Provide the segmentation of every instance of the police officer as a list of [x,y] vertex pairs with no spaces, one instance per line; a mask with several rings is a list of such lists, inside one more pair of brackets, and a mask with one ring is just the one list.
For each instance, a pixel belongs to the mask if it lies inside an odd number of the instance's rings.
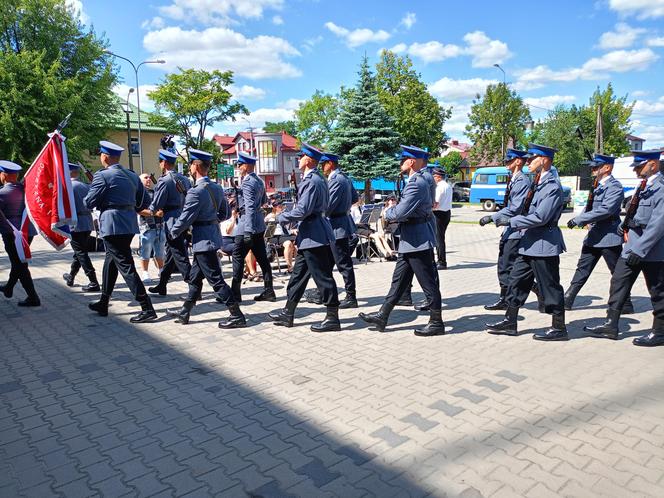
[[508,226],[514,230],[525,230],[519,244],[519,254],[511,271],[506,296],[507,308],[505,319],[500,322],[487,325],[487,331],[492,334],[517,335],[517,321],[519,309],[525,302],[533,286],[533,280],[536,279],[539,287],[545,312],[552,314],[552,327],[545,331],[534,334],[533,338],[538,340],[553,341],[568,340],[565,322],[564,295],[559,276],[559,254],[566,250],[562,234],[557,224],[563,209],[563,191],[557,176],[551,170],[556,149],[542,145],[529,144],[528,153],[534,155],[529,165],[530,172],[535,174],[535,189],[529,206],[526,201],[527,214],[512,217],[498,216],[495,221],[496,226]]
[[143,184],[134,172],[126,169],[119,164],[120,157],[124,149],[117,145],[107,141],[100,141],[100,161],[104,169],[96,173],[84,201],[84,206],[88,209],[97,208],[100,212],[99,223],[100,227],[99,234],[103,239],[106,252],[102,276],[102,293],[99,301],[89,304],[89,308],[102,316],[107,316],[109,303],[119,272],[123,277],[134,297],[140,303],[142,311],[129,320],[133,323],[140,323],[155,320],[157,316],[150,299],[136,270],[131,251],[131,242],[135,234],[139,233],[136,213],[147,207],[148,198],[145,194]]
[[18,305],[22,307],[33,307],[40,306],[40,300],[36,292],[27,262],[21,261],[15,245],[15,235],[12,226],[20,231],[23,214],[25,210],[24,193],[24,185],[18,182],[18,174],[22,168],[18,165],[10,161],[2,160],[0,164],[0,182],[2,186],[0,190],[0,211],[2,215],[0,219],[0,229],[5,249],[10,261],[11,266],[8,282],[0,288],[6,298],[12,298],[15,282],[19,280],[27,295],[26,299],[19,301]]
[[[522,213],[523,205],[531,185],[530,178],[522,170],[527,158],[527,152],[509,147],[506,152],[505,164],[510,174],[504,198],[503,207],[494,214],[482,217],[479,221],[480,227],[495,221],[499,217],[513,217]],[[518,254],[520,240],[522,235],[520,231],[507,226],[503,231],[500,239],[497,266],[497,271],[500,288],[500,298],[496,303],[483,306],[487,310],[507,310],[506,296],[509,283],[509,276]]]
[[156,216],[162,216],[166,227],[166,255],[164,265],[161,271],[158,285],[148,288],[149,292],[163,296],[167,295],[167,284],[176,267],[181,274],[184,281],[188,282],[191,266],[187,252],[185,240],[186,235],[182,234],[176,238],[170,237],[170,232],[176,219],[180,216],[186,194],[191,186],[190,180],[173,169],[178,155],[162,148],[159,152],[159,166],[162,173],[154,189],[154,196],[148,209]]
[[77,217],[77,225],[71,229],[71,246],[74,252],[72,262],[70,268],[70,272],[62,275],[68,287],[72,287],[76,276],[80,268],[83,268],[84,273],[88,277],[89,283],[82,287],[83,292],[100,292],[100,287],[96,275],[95,269],[90,259],[88,252],[88,246],[90,234],[93,228],[93,221],[90,209],[85,206],[83,201],[90,189],[89,185],[80,181],[80,165],[73,163],[69,163],[69,167]]
[[653,307],[654,319],[652,329],[649,333],[633,340],[634,345],[651,347],[664,345],[664,178],[661,172],[660,150],[654,151],[633,151],[634,159],[632,165],[641,182],[636,199],[636,210],[633,217],[627,216],[624,234],[627,239],[612,275],[608,304],[607,321],[598,327],[584,327],[594,337],[617,339],[619,334],[618,324],[621,311],[629,296],[631,289],[639,274],[643,272]]
[[264,237],[266,226],[264,220],[264,214],[261,208],[267,203],[267,199],[264,182],[254,172],[256,158],[239,151],[237,164],[241,173],[242,181],[237,200],[240,217],[236,226],[235,247],[232,254],[233,271],[232,290],[236,301],[241,302],[241,287],[245,258],[248,252],[252,252],[263,273],[264,291],[254,297],[254,301],[276,301],[276,297],[273,287],[273,280],[271,266],[268,259]]
[[[327,178],[329,193],[329,204],[326,214],[334,232],[335,240],[331,247],[335,263],[344,280],[346,296],[339,304],[339,309],[357,308],[356,289],[356,282],[352,259],[350,241],[356,231],[356,227],[350,214],[350,209],[354,203],[358,201],[359,196],[351,181],[345,173],[339,169],[339,156],[329,153],[324,153],[321,162],[324,174]],[[307,298],[308,302],[321,303],[320,294],[315,288]]]
[[[591,167],[596,185],[593,191],[592,204],[587,206],[585,211],[568,222],[568,228],[572,229],[577,226],[582,228],[587,225],[591,227],[583,243],[581,254],[578,261],[576,270],[569,287],[565,294],[565,310],[571,310],[576,296],[588,279],[600,258],[603,258],[612,274],[622,250],[623,237],[619,234],[620,224],[620,214],[624,198],[623,185],[611,175],[615,157],[595,153]],[[634,312],[632,301],[628,298],[622,311],[623,315]]]
[[230,216],[230,209],[222,186],[210,181],[208,176],[212,155],[201,150],[189,149],[191,175],[195,180],[195,185],[188,190],[182,212],[172,225],[170,230],[172,239],[178,238],[187,228],[192,227],[192,238],[193,262],[190,274],[188,295],[180,311],[167,311],[168,315],[175,318],[177,323],[188,324],[191,311],[201,295],[203,279],[207,280],[214,290],[218,300],[226,305],[230,312],[229,318],[218,323],[219,328],[228,329],[246,327],[246,320],[229,286],[225,283],[216,251],[222,246],[222,238],[219,223]]
[[398,221],[400,234],[399,253],[394,272],[390,289],[380,310],[374,313],[360,313],[359,317],[369,323],[376,325],[379,331],[384,331],[390,314],[400,297],[410,285],[414,274],[425,294],[430,310],[430,319],[426,326],[415,329],[415,335],[422,336],[444,335],[445,331],[441,313],[441,294],[436,278],[435,264],[432,251],[435,246],[435,236],[432,223],[432,193],[430,183],[424,176],[423,169],[427,166],[428,152],[418,147],[402,145],[402,156],[401,171],[409,174],[409,179],[398,204],[385,211],[385,221]]
[[301,149],[302,156],[299,162],[299,168],[303,174],[303,178],[298,186],[297,201],[291,210],[282,212],[277,218],[277,223],[287,223],[298,222],[296,243],[298,250],[293,269],[287,288],[287,300],[285,308],[271,312],[269,316],[277,325],[292,327],[295,310],[305,291],[309,278],[312,277],[321,294],[322,300],[327,308],[326,318],[320,323],[312,325],[310,329],[315,332],[322,332],[340,330],[338,314],[339,301],[336,284],[332,274],[334,261],[330,246],[335,240],[333,231],[329,221],[324,215],[328,208],[329,194],[325,181],[317,169],[318,164],[322,157],[321,151],[303,142]]

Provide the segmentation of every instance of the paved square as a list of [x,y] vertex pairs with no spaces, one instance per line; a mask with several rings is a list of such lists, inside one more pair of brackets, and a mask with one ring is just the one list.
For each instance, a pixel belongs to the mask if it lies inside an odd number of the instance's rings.
[[[501,316],[481,308],[497,297],[496,260],[499,229],[453,222],[448,231],[449,271],[440,272],[447,336],[420,339],[412,334],[413,325],[425,323],[428,316],[403,307],[394,311],[385,334],[367,329],[354,310],[341,311],[343,332],[311,334],[309,325],[323,318],[323,308],[303,303],[296,312],[296,328],[273,328],[265,314],[285,302],[285,278],[277,278],[278,303],[252,303],[243,307],[252,327],[231,333],[217,329],[217,320],[227,313],[207,289],[188,326],[177,325],[163,315],[166,308],[177,306],[185,287],[181,281],[170,285],[171,296],[154,300],[160,321],[133,327],[128,319],[137,310],[124,283],[117,287],[108,319],[95,316],[85,307],[92,297],[66,287],[60,276],[68,267],[71,249],[56,254],[39,239],[34,243],[32,271],[43,305],[38,309],[19,309],[14,300],[0,300],[0,496],[246,496],[259,497],[380,496],[563,496],[664,497],[664,348],[634,348],[630,338],[651,326],[650,306],[642,279],[633,291],[637,314],[622,318],[623,339],[616,342],[583,337],[582,324],[598,322],[604,315],[610,274],[601,262],[577,301],[580,308],[567,314],[571,341],[551,344],[532,341],[530,333],[549,324],[549,316],[539,314],[532,299],[523,310],[519,337],[496,337],[484,333],[484,322]],[[359,298],[364,309],[377,310],[389,285],[394,263],[357,264]],[[561,256],[562,285],[569,283],[585,232],[564,230],[569,252]],[[244,286],[245,303],[258,290],[258,283]],[[7,258],[2,254],[2,273],[7,274]],[[94,255],[95,266],[101,270],[101,254]]]

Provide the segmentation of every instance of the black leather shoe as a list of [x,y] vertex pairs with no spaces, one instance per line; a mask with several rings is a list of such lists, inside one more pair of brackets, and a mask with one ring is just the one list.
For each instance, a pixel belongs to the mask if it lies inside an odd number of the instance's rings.
[[37,307],[41,305],[40,299],[36,296],[32,296],[34,297],[28,297],[25,299],[18,302],[18,306],[23,307]]
[[422,337],[426,337],[444,335],[445,331],[444,323],[442,319],[441,310],[431,310],[430,313],[430,318],[428,323],[424,327],[416,328],[414,332],[414,335]]
[[664,346],[664,333],[657,333],[652,331],[646,335],[633,339],[633,344],[637,346],[648,347]]
[[419,312],[429,312],[430,310],[430,306],[429,302],[425,299],[423,299],[423,300],[414,305],[414,309]]
[[153,321],[158,318],[156,312],[152,309],[142,311],[136,315],[130,318],[130,323],[141,323]]
[[347,309],[358,308],[359,306],[357,301],[355,295],[351,295],[347,293],[345,297],[339,304],[339,309]]
[[402,296],[396,304],[396,306],[404,306],[409,307],[413,306],[413,303],[412,298],[410,294],[406,295],[402,295]]
[[635,310],[632,302],[631,299],[624,304],[622,309],[620,313],[624,315],[629,314],[634,314]]
[[193,307],[193,303],[189,302],[185,302],[180,310],[167,310],[166,313],[168,317],[174,318],[176,323],[179,323],[185,325],[189,323],[190,319],[190,313]]
[[228,306],[230,312],[230,316],[225,320],[218,322],[218,327],[222,329],[228,329],[243,328],[247,326],[246,319],[237,303]]
[[385,329],[390,314],[392,310],[392,306],[385,303],[381,307],[381,308],[378,312],[370,313],[359,313],[359,317],[366,322],[375,325],[378,331],[383,332]]
[[507,310],[508,306],[506,301],[501,297],[497,302],[489,305],[484,305],[484,309],[488,311],[500,311]]
[[151,287],[148,288],[148,292],[159,295],[160,296],[166,296],[167,294],[167,289],[165,285],[161,286],[162,285],[159,285]]
[[533,335],[533,339],[543,341],[566,341],[570,339],[567,333],[566,329],[551,328],[543,332],[538,332]]
[[322,304],[322,297],[318,289],[310,289],[305,292],[305,298],[308,303],[315,304],[319,305]]
[[279,326],[292,327],[294,320],[294,314],[297,304],[297,303],[290,301],[286,301],[286,307],[269,313],[268,317],[273,320],[275,325]]
[[448,268],[446,263],[439,262],[438,264],[437,262],[436,269],[439,270],[447,270],[447,268]]
[[109,300],[104,298],[103,295],[100,300],[96,302],[90,303],[88,305],[89,309],[96,312],[101,316],[106,317],[108,314],[108,306]]
[[86,293],[95,292],[99,292],[101,289],[98,283],[94,282],[90,282],[82,287],[82,292]]
[[11,287],[7,285],[2,285],[4,286],[0,286],[0,290],[6,298],[10,299],[13,295],[13,287]]
[[518,334],[517,324],[518,314],[518,308],[509,308],[508,306],[506,313],[505,318],[499,322],[490,324],[486,324],[486,331],[491,334],[500,335],[517,336]]
[[63,279],[68,287],[73,287],[74,283],[74,276],[73,276],[69,273],[64,273],[62,276]]
[[598,338],[609,338],[607,339],[617,340],[619,336],[619,319],[621,314],[619,310],[609,309],[607,312],[607,319],[603,324],[592,327],[584,326],[584,331],[590,332],[590,336]]
[[573,309],[573,305],[578,291],[574,291],[576,290],[571,288],[565,292],[564,297],[564,309],[569,311]]
[[328,307],[325,319],[321,322],[319,324],[315,324],[310,327],[310,331],[317,332],[340,331],[341,327],[340,322],[338,316],[338,308],[334,307]]
[[273,289],[265,289],[263,292],[258,295],[254,296],[254,301],[261,301],[276,302],[277,298],[275,293]]

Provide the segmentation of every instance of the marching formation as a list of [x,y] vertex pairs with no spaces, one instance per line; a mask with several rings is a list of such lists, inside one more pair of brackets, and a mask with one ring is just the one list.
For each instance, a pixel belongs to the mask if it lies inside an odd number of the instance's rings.
[[[158,319],[149,294],[165,296],[172,273],[179,272],[189,288],[181,308],[167,311],[167,315],[185,326],[201,296],[204,279],[211,285],[218,302],[225,305],[230,315],[217,324],[222,330],[248,326],[241,308],[244,263],[250,252],[262,271],[264,289],[253,300],[273,302],[277,301],[266,243],[266,225],[262,209],[267,202],[266,187],[255,171],[256,158],[240,152],[237,163],[243,181],[230,200],[221,186],[208,177],[213,155],[200,150],[189,149],[189,178],[174,170],[177,156],[168,150],[159,151],[160,176],[151,195],[147,195],[144,183],[135,173],[119,164],[124,148],[106,141],[100,142],[100,169],[88,184],[80,181],[81,165],[69,164],[77,221],[70,234],[73,253],[70,271],[62,276],[70,288],[81,268],[89,281],[81,290],[101,293],[98,300],[89,304],[90,310],[107,317],[114,286],[120,273],[142,310],[129,320],[136,324]],[[620,216],[624,200],[623,186],[611,175],[615,158],[596,153],[591,164],[594,181],[585,210],[567,223],[569,229],[588,227],[574,277],[565,292],[560,281],[560,254],[567,250],[558,224],[563,210],[563,192],[554,163],[556,149],[531,143],[526,151],[508,148],[505,160],[510,174],[500,211],[479,220],[481,227],[491,223],[504,228],[500,239],[497,266],[500,299],[484,309],[506,311],[503,320],[485,325],[489,334],[516,336],[519,312],[532,290],[537,295],[540,312],[551,314],[551,327],[532,336],[539,341],[560,341],[569,339],[564,312],[574,308],[575,299],[601,258],[612,273],[606,323],[585,329],[591,337],[619,339],[619,316],[635,312],[630,297],[632,285],[642,272],[651,297],[654,319],[650,332],[632,341],[639,346],[664,346],[664,177],[661,173],[661,151],[634,151],[632,167],[641,181],[622,220]],[[358,308],[352,253],[356,227],[350,213],[359,196],[348,176],[339,168],[340,157],[303,143],[298,165],[301,177],[292,207],[276,203],[273,224],[280,230],[269,233],[268,239],[287,236],[293,226],[294,240],[288,239],[297,249],[287,287],[285,306],[267,315],[276,326],[293,327],[297,305],[303,299],[327,307],[324,320],[311,326],[313,332],[340,331],[339,309]],[[422,288],[426,298],[414,308],[430,313],[428,324],[413,331],[418,336],[444,336],[439,270],[445,270],[445,231],[450,218],[451,192],[442,186],[443,170],[427,171],[429,152],[414,146],[402,146],[400,172],[408,177],[398,202],[384,210],[385,221],[398,226],[397,256],[391,284],[378,311],[358,313],[361,320],[384,332],[394,306],[412,304],[410,293],[414,276]],[[21,167],[9,161],[0,161],[0,232],[11,266],[9,279],[0,289],[6,298],[12,298],[15,284],[20,282],[28,296],[18,306],[40,306],[28,265],[18,254],[16,238],[24,211],[24,186],[17,180]],[[157,285],[146,289],[136,269],[130,244],[139,231],[137,213],[165,232],[165,258]],[[222,274],[218,251],[227,249],[219,224],[237,215],[231,248],[232,280],[228,286]],[[97,235],[103,240],[105,256],[100,284],[87,251],[95,208],[99,213]],[[333,273],[335,264],[343,278],[345,295],[340,301]],[[304,293],[311,277],[317,289]],[[37,233],[32,229],[27,243]]]

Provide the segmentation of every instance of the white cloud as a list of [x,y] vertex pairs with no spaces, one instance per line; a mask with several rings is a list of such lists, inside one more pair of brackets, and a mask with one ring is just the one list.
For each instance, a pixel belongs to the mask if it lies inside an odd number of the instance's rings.
[[232,94],[233,98],[239,100],[243,99],[252,100],[259,100],[263,99],[266,95],[266,91],[263,89],[255,87],[249,85],[245,85],[239,86],[232,85],[229,89],[230,93]]
[[[157,88],[157,85],[148,85],[140,85],[140,106],[142,111],[149,111],[154,110],[154,104],[147,94]],[[119,84],[113,87],[112,91],[119,96],[122,102],[126,101],[129,93],[129,101],[133,105],[137,106],[137,94],[135,89],[130,95],[128,90],[134,86],[130,85],[124,84]]]
[[608,79],[611,73],[621,73],[629,71],[646,70],[650,64],[659,59],[658,55],[654,53],[650,48],[635,50],[620,50],[606,53],[600,57],[588,59],[581,67],[558,70],[552,70],[548,66],[542,65],[530,69],[522,70],[516,73],[518,77],[516,88],[521,90],[539,88],[550,82],[568,82],[580,79],[586,80]]
[[272,19],[272,23],[275,25],[283,25],[284,23],[284,21],[282,17],[278,15],[274,15]]
[[90,20],[89,16],[84,12],[82,0],[65,0],[65,4],[74,15],[84,24],[88,24]]
[[167,25],[162,17],[157,16],[151,19],[143,21],[141,25],[142,29],[151,30],[156,29],[156,30],[164,28]]
[[545,109],[551,109],[558,105],[563,104],[568,104],[572,103],[576,101],[576,97],[569,95],[549,95],[551,96],[537,97],[529,97],[524,99],[524,103],[530,106],[532,106],[540,110]]
[[279,107],[288,110],[297,110],[300,104],[304,102],[305,102],[305,100],[293,98],[280,102],[277,103],[277,107]]
[[225,26],[233,22],[233,17],[248,19],[256,19],[261,18],[265,10],[280,10],[283,6],[283,0],[253,0],[249,2],[242,0],[172,0],[171,4],[159,7],[158,10],[161,16],[185,23],[221,26]]
[[426,63],[431,62],[436,62],[451,58],[457,57],[463,53],[463,49],[457,45],[451,44],[446,45],[436,41],[430,41],[425,43],[414,43],[409,46],[407,50],[408,54],[419,58]]
[[301,71],[291,64],[285,61],[284,57],[301,55],[289,42],[282,38],[261,35],[251,39],[228,28],[218,27],[209,28],[201,31],[195,30],[184,30],[178,27],[169,27],[164,29],[148,32],[143,39],[144,48],[155,57],[163,58],[167,62],[160,67],[172,72],[176,67],[231,70],[237,75],[253,79],[270,78],[287,78],[301,76]]
[[466,34],[463,39],[468,44],[464,52],[473,56],[472,63],[473,67],[490,67],[497,63],[500,64],[511,57],[513,55],[508,48],[507,44],[498,40],[490,39],[483,31],[476,31]]
[[625,23],[618,23],[615,27],[615,31],[606,32],[601,35],[599,40],[598,47],[606,50],[627,48],[633,45],[636,41],[646,30],[642,28],[633,28]]
[[609,8],[625,16],[635,16],[639,19],[656,18],[664,16],[664,0],[609,0]]
[[633,116],[660,116],[664,114],[664,95],[655,101],[636,100],[634,105],[633,112]]
[[429,85],[429,91],[436,97],[440,99],[453,101],[462,100],[469,100],[475,98],[476,94],[483,94],[487,86],[493,84],[497,84],[498,80],[483,79],[479,78],[454,80],[450,78],[444,77]]
[[642,122],[638,120],[632,120],[633,134],[646,140],[645,149],[655,149],[664,147],[664,125],[655,125]]
[[471,109],[471,105],[455,102],[444,103],[440,102],[447,107],[451,105],[452,107],[452,114],[449,120],[446,121],[444,125],[444,130],[451,138],[458,138],[462,135],[465,135],[465,127],[468,123],[468,115]]
[[363,28],[352,30],[339,26],[332,22],[326,22],[325,27],[331,32],[343,40],[349,48],[354,48],[367,43],[385,41],[390,38],[391,35],[387,31],[381,30],[374,31],[366,28]]
[[632,97],[643,97],[648,95],[652,92],[641,90],[635,90],[637,91],[632,91],[631,94]]
[[656,37],[658,38],[654,38],[647,41],[647,45],[651,47],[664,47],[664,37]]
[[417,18],[416,19],[416,14],[411,12],[407,12],[400,22],[400,25],[403,25],[406,29],[410,29],[416,22]]

